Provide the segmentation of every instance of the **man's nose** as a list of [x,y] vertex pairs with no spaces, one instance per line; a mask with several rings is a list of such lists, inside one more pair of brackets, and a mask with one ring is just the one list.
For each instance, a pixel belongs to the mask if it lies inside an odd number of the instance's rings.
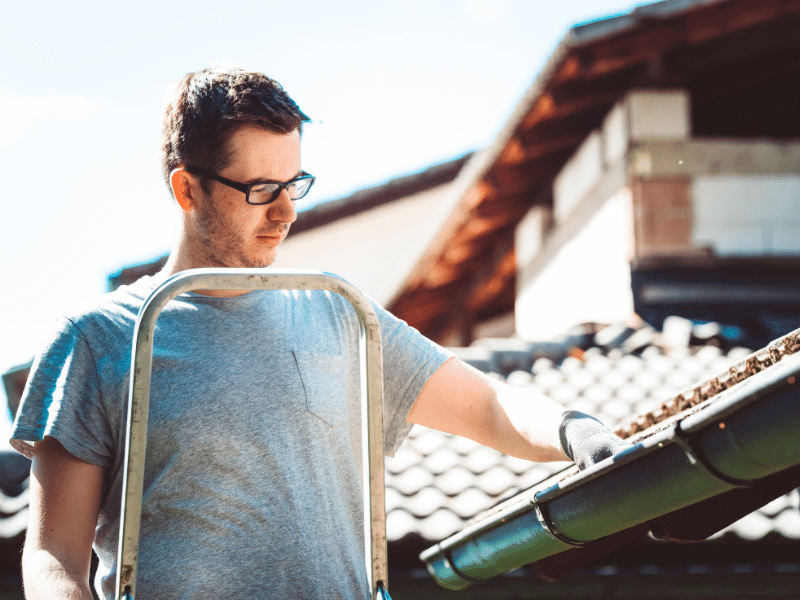
[[272,221],[291,224],[297,219],[297,214],[295,208],[295,201],[292,201],[286,189],[282,190],[277,199],[268,205],[268,218]]

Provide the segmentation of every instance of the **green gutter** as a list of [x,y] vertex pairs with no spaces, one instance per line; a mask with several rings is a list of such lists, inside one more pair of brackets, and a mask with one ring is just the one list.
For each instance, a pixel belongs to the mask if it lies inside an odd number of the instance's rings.
[[456,591],[552,555],[647,522],[674,511],[738,487],[756,485],[760,479],[800,464],[800,390],[800,354],[794,354],[716,396],[712,402],[635,444],[627,450],[547,488],[527,490],[471,526],[428,549],[419,555],[435,579],[443,586]]

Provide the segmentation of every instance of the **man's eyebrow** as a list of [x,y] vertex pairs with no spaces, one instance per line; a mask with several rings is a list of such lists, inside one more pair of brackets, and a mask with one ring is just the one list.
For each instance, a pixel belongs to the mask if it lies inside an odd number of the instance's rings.
[[301,168],[296,174],[286,181],[282,181],[271,179],[256,178],[242,182],[245,185],[251,185],[256,183],[273,182],[282,183],[286,183],[295,179],[303,175],[304,172]]

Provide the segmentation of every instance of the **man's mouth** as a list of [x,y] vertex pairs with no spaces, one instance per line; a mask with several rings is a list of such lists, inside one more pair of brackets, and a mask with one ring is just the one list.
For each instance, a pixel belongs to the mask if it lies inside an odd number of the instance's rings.
[[276,247],[281,244],[284,239],[282,235],[278,234],[279,235],[260,235],[256,236],[258,241],[266,245]]
[[282,243],[288,233],[289,227],[284,225],[284,227],[269,229],[262,232],[257,232],[256,237],[257,241],[269,246],[276,247]]

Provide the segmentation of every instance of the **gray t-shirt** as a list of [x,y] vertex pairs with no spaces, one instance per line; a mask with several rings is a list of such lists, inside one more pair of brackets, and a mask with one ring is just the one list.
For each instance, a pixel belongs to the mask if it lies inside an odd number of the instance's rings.
[[[164,308],[156,327],[136,597],[163,600],[186,598],[368,598],[364,560],[358,338],[359,325],[354,311],[340,295],[319,291],[256,291],[230,299],[183,293]],[[51,435],[80,460],[108,468],[94,545],[101,562],[95,583],[101,596],[112,599],[114,592],[132,336],[137,313],[155,285],[149,277],[107,295],[90,309],[60,320],[48,345],[36,359],[14,427],[11,445],[30,457],[33,442]],[[406,415],[427,379],[451,355],[379,307],[384,361],[386,451],[390,454],[407,434]]]

